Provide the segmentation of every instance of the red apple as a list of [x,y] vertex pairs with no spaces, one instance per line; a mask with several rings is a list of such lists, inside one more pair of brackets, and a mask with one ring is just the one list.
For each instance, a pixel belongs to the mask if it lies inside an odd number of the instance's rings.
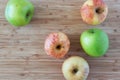
[[53,33],[49,34],[49,35],[46,40],[45,43],[44,47],[47,54],[53,57],[58,58],[63,58],[65,55],[65,53],[66,55],[70,47],[70,42],[68,38],[64,33],[60,32],[56,33]]
[[108,8],[104,1],[102,0],[87,0],[83,5],[81,8],[81,10],[80,10],[83,21],[84,21],[89,24],[93,25],[97,25],[101,23],[105,20],[108,13]]

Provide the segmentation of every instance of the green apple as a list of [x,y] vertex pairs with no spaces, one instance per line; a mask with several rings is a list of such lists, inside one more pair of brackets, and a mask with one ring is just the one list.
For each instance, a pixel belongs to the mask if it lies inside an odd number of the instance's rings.
[[80,42],[83,49],[89,56],[96,57],[100,57],[104,55],[108,49],[109,47],[109,40],[108,35],[102,30],[97,28],[94,28],[87,30],[82,33],[80,38]]
[[9,23],[15,26],[23,26],[28,24],[31,20],[33,16],[34,12],[34,7],[32,3],[28,0],[9,0],[6,7],[5,12],[5,16]]

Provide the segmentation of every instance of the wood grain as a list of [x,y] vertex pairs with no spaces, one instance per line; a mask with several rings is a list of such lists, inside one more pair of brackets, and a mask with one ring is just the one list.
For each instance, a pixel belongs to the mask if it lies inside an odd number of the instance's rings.
[[[35,7],[35,14],[30,24],[24,27],[16,28],[10,25],[6,20],[4,15],[5,7],[7,3],[8,0],[0,0],[0,80],[65,80],[62,73],[61,68],[63,61],[67,58],[73,55],[78,55],[83,57],[89,62],[90,68],[90,74],[87,80],[120,80],[120,0],[104,0],[108,5],[109,9],[109,13],[106,20],[101,24],[97,26],[93,26],[85,24],[82,20],[80,14],[80,8],[82,5],[86,0],[31,0]],[[100,58],[92,58],[86,55],[79,44],[79,37],[82,32],[87,29],[91,28],[93,27],[97,27],[101,29],[102,29],[108,33],[110,41],[110,46],[108,51],[106,55]],[[56,59],[52,58],[49,56],[47,56],[44,50],[44,42],[47,35],[52,32],[57,32],[59,31],[63,32],[67,34],[71,41],[71,47],[69,53],[62,59]]]

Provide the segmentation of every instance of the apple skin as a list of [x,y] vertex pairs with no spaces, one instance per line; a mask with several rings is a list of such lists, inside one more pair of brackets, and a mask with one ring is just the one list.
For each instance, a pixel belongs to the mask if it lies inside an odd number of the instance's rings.
[[83,21],[87,23],[88,24],[93,25],[97,25],[101,23],[106,19],[108,12],[108,8],[104,1],[102,0],[87,0],[83,5],[81,8],[81,10],[80,10]]
[[77,56],[73,56],[65,60],[62,66],[62,72],[64,76],[66,79],[67,80],[87,80],[87,78],[89,74],[89,65],[85,59],[81,57]]
[[82,47],[86,53],[90,56],[95,57],[100,57],[104,55],[108,49],[109,47],[109,40],[108,35],[102,30],[97,28],[93,28],[88,30],[87,30],[82,33],[80,38],[80,42]]
[[34,7],[32,3],[28,0],[9,0],[6,7],[5,12],[5,16],[8,22],[14,26],[20,27],[18,26],[24,26],[28,24],[31,20],[33,16],[34,12]]
[[45,41],[44,48],[47,54],[48,55],[49,55],[55,58],[62,58],[66,55],[69,50],[70,46],[70,42],[67,36],[68,35],[63,34],[65,33],[59,32],[56,32],[49,34]]

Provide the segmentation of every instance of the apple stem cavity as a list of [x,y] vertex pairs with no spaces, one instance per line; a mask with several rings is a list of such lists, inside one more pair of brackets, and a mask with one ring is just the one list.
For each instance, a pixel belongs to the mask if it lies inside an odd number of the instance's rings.
[[55,47],[57,48],[55,49],[60,50],[62,46],[60,44]]
[[95,31],[91,29],[91,30],[88,31],[93,34],[94,32],[95,34]]
[[102,14],[104,11],[104,9],[99,7],[97,8],[95,9],[97,10],[95,10],[97,14]]
[[30,11],[28,11],[26,15],[27,20],[28,19],[30,15]]
[[78,72],[78,69],[76,68],[72,70],[72,73],[75,74]]

